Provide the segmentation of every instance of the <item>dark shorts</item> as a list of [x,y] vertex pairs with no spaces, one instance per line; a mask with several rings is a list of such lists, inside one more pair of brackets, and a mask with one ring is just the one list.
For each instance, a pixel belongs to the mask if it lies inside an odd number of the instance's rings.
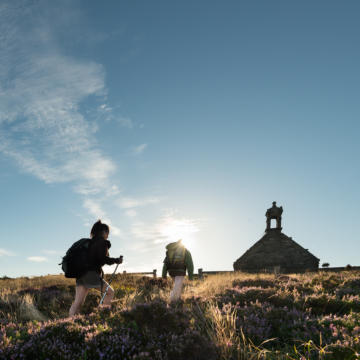
[[92,270],[87,272],[81,277],[76,279],[76,286],[83,286],[87,288],[90,288],[101,289],[101,281],[103,284],[103,289],[105,289],[108,284],[105,280],[103,280],[98,272]]

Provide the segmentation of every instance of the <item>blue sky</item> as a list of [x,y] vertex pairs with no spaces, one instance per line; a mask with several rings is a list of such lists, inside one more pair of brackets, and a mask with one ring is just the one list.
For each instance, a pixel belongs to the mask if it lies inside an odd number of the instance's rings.
[[265,212],[274,200],[284,207],[282,231],[331,266],[359,265],[360,235],[356,220],[360,210],[359,181],[359,121],[360,5],[358,1],[195,1],[41,1],[1,1],[0,8],[0,185],[1,202],[0,275],[16,276],[60,273],[59,260],[73,241],[87,236],[92,225],[99,217],[111,225],[112,256],[124,255],[123,271],[143,271],[160,270],[167,243],[182,236],[192,253],[196,270],[231,270],[233,262],[261,237],[265,228]]

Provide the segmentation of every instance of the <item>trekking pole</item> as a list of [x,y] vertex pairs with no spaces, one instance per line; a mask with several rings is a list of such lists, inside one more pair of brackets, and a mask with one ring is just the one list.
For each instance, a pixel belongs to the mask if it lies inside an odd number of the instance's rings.
[[102,297],[100,303],[101,306],[103,302],[109,288],[112,281],[114,277],[116,272],[119,265],[119,262],[116,266],[116,267],[110,279],[108,284]]

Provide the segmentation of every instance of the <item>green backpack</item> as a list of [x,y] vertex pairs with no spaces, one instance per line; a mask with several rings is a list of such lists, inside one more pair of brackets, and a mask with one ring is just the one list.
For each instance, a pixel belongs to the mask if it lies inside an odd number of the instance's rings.
[[171,267],[177,268],[185,266],[185,256],[186,250],[184,246],[176,246],[175,243],[174,243],[167,246],[166,261],[169,268],[173,268]]

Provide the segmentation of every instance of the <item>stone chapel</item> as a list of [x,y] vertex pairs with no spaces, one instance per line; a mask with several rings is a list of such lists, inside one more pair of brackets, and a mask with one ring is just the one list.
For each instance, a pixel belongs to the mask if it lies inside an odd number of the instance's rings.
[[[251,247],[238,259],[233,264],[234,270],[250,272],[269,272],[292,273],[296,273],[308,271],[317,271],[319,264],[319,259],[312,254],[297,243],[290,237],[282,233],[282,218],[283,208],[277,206],[274,200],[272,207],[266,211],[266,228],[264,236]],[[276,226],[271,228],[271,220],[276,220]]]

